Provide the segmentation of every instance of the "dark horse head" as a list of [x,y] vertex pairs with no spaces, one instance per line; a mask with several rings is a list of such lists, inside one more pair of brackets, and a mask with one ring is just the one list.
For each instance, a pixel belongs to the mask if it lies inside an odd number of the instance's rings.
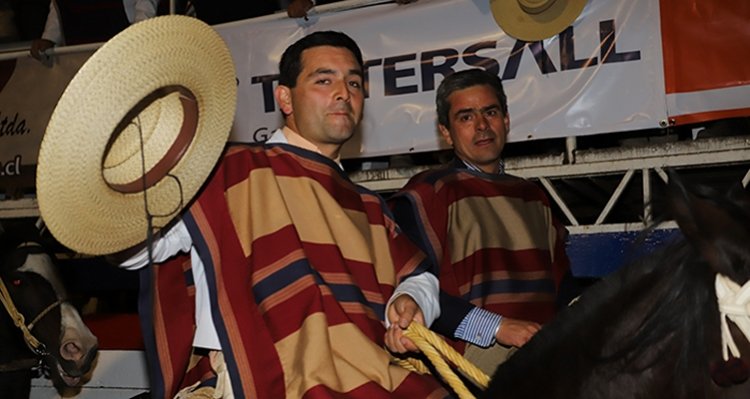
[[[738,289],[750,279],[750,200],[746,191],[739,187],[722,196],[706,187],[686,188],[673,173],[668,188],[668,208],[684,238],[641,261],[622,268],[587,290],[578,301],[564,311],[505,363],[499,366],[484,397],[493,398],[750,398],[747,366],[750,362],[750,320],[749,316],[750,286]],[[721,312],[717,296],[717,275],[727,277],[730,293],[723,301]],[[737,313],[737,324],[728,321],[725,327],[731,339],[722,338],[722,320],[727,320],[726,313]],[[722,355],[723,342],[735,341],[737,351],[729,350],[727,360]],[[745,335],[736,327],[745,323]]]
[[97,339],[84,324],[75,308],[66,301],[66,293],[52,257],[36,242],[25,242],[19,245],[3,249],[0,253],[0,278],[2,282],[0,293],[3,302],[0,311],[0,388],[3,398],[28,398],[32,370],[42,365],[58,389],[80,385],[84,376],[90,371],[97,353]]

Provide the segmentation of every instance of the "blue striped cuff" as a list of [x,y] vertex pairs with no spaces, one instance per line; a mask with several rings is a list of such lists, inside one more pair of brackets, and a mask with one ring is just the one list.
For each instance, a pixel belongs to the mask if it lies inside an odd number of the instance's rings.
[[455,337],[481,347],[485,348],[491,346],[495,341],[495,335],[501,323],[502,316],[477,307],[472,309],[460,323],[455,332]]

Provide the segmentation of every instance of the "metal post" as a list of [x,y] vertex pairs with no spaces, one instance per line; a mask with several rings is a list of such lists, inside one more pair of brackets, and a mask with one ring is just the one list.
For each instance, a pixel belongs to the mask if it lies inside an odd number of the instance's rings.
[[651,186],[649,169],[646,168],[641,169],[643,176],[643,219],[644,225],[648,225],[652,223],[651,194]]
[[566,137],[566,154],[567,164],[576,164],[575,156],[575,152],[577,148],[577,140],[575,136]]

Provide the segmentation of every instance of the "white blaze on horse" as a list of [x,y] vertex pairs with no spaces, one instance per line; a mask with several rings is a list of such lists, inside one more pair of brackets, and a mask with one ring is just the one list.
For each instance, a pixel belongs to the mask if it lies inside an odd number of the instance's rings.
[[57,388],[78,387],[92,368],[97,354],[98,340],[85,325],[76,309],[67,300],[66,291],[52,257],[37,243],[27,242],[9,250],[2,251],[0,263],[0,297],[3,306],[0,310],[0,386],[3,398],[28,398],[31,378],[41,370],[47,373]]

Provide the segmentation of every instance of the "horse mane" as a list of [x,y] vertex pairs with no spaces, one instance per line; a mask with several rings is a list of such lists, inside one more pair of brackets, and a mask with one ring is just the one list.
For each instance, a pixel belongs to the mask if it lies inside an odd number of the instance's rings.
[[[712,300],[713,284],[713,276],[707,267],[698,265],[701,261],[698,253],[684,239],[660,250],[651,257],[646,258],[623,271],[619,284],[621,293],[613,299],[615,309],[626,309],[630,300],[645,295],[648,290],[655,289],[651,296],[650,307],[642,312],[645,317],[628,338],[621,342],[622,346],[608,354],[604,354],[603,360],[632,359],[639,354],[651,349],[661,341],[677,334],[683,335],[678,341],[684,343],[679,346],[678,359],[675,372],[686,375],[698,369],[692,359],[705,359],[705,315],[717,307],[715,299]],[[634,371],[641,371],[660,359],[656,356],[651,363],[642,365]],[[716,317],[718,327],[718,311]]]

